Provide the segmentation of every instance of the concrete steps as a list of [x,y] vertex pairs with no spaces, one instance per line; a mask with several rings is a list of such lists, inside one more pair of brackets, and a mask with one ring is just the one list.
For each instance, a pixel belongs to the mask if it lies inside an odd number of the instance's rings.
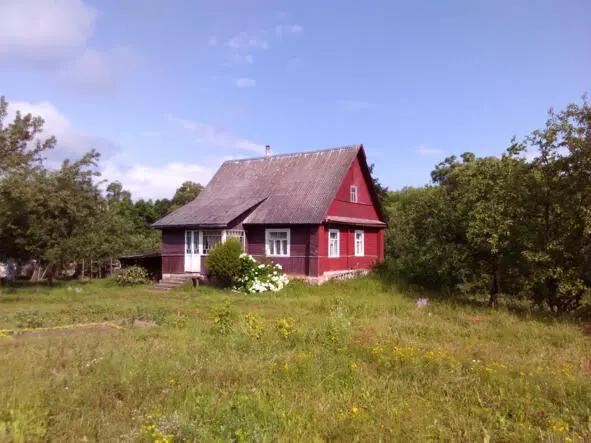
[[173,275],[162,279],[149,290],[151,292],[167,292],[174,288],[178,288],[183,286],[186,281],[191,281],[192,278],[199,278],[199,276],[188,274],[179,274],[177,275]]

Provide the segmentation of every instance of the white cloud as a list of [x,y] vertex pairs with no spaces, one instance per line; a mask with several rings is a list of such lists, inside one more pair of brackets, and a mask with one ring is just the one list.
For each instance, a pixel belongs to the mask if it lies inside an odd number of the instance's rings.
[[57,144],[55,149],[44,153],[50,163],[50,166],[55,166],[65,158],[74,159],[80,158],[83,154],[93,149],[101,153],[103,158],[107,158],[119,151],[120,148],[114,143],[106,139],[88,134],[74,127],[67,116],[59,112],[57,108],[51,103],[46,101],[37,103],[32,103],[21,101],[9,102],[7,121],[9,122],[13,120],[17,110],[23,115],[30,114],[42,117],[45,121],[43,133],[41,135],[41,139],[45,139],[53,135],[57,140]]
[[[46,153],[49,167],[57,167],[64,158],[77,159],[90,150],[95,149],[102,154],[99,166],[102,178],[110,182],[115,181],[120,181],[126,189],[130,191],[134,199],[143,198],[171,198],[178,187],[185,181],[189,180],[201,183],[205,185],[210,179],[220,163],[227,159],[241,158],[238,156],[216,157],[206,157],[204,161],[205,165],[182,162],[172,162],[160,165],[131,164],[131,166],[122,166],[121,163],[129,163],[129,159],[122,155],[119,146],[106,139],[91,135],[74,127],[69,117],[63,114],[50,102],[29,103],[22,101],[9,102],[8,114],[6,121],[11,123],[18,109],[22,115],[30,113],[35,116],[42,116],[45,121],[42,140],[54,134],[57,139],[56,149]],[[248,141],[237,139],[236,145],[249,149]],[[138,135],[149,137],[158,136],[159,132],[147,131]],[[231,140],[231,134],[226,134],[226,140]],[[192,127],[190,122],[186,122],[188,129]]]
[[243,78],[236,78],[232,80],[233,83],[236,87],[241,88],[248,88],[253,87],[256,85],[256,81],[253,79],[245,77],[241,77]]
[[134,200],[141,198],[147,199],[172,198],[177,188],[184,182],[189,180],[206,185],[216,170],[202,165],[182,162],[173,162],[157,166],[137,164],[130,167],[123,167],[111,162],[105,162],[101,176],[109,182],[116,181],[121,182],[124,188],[130,191]]
[[268,43],[264,37],[262,33],[257,34],[245,32],[241,32],[228,41],[227,44],[229,47],[235,50],[239,50],[251,48],[266,49],[268,48]]
[[416,153],[420,156],[430,156],[439,155],[443,154],[443,150],[439,149],[428,148],[423,145],[420,145],[416,151]]
[[81,56],[73,60],[60,70],[58,76],[59,81],[63,83],[67,87],[95,93],[110,93],[117,90],[135,66],[139,64],[140,58],[133,49],[126,47],[117,47],[102,52],[91,49],[87,49]]
[[6,57],[33,62],[51,62],[62,59],[84,48],[93,32],[97,11],[80,0],[0,0],[0,57]]
[[372,103],[366,101],[354,100],[340,100],[338,104],[339,109],[346,112],[354,112],[352,113],[366,111],[370,109],[374,106]]
[[278,37],[297,35],[303,32],[303,27],[297,24],[293,24],[291,25],[277,25],[275,28],[275,32]]
[[4,59],[17,63],[23,63],[47,70],[47,78],[63,86],[93,93],[107,93],[116,90],[132,68],[138,63],[139,57],[131,48],[121,46],[101,51],[89,48],[88,44],[93,34],[97,15],[97,10],[89,6],[82,0],[0,0],[0,62]]
[[171,116],[166,116],[170,120],[180,123],[183,128],[193,134],[197,142],[211,145],[217,147],[244,150],[254,152],[260,154],[264,153],[264,145],[256,143],[252,141],[235,135],[229,130],[225,128],[207,123],[181,119]]

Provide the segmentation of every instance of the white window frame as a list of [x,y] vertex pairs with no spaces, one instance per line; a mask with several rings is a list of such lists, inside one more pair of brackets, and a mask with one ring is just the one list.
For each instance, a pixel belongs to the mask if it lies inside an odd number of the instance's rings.
[[[270,228],[265,230],[265,249],[267,257],[290,257],[290,248],[291,244],[290,235],[290,228],[274,229]],[[276,254],[278,253],[271,254],[270,251],[269,246],[270,234],[275,232],[280,233],[287,233],[287,254]]]
[[242,245],[244,251],[246,251],[246,242],[245,231],[243,230],[226,230],[228,231],[224,231],[224,242],[229,238],[236,238],[241,241]]
[[[364,230],[355,230],[354,237],[354,248],[355,256],[361,257],[365,255],[364,252],[365,252],[364,241]],[[360,246],[361,251],[359,253],[357,248],[358,244],[357,235],[361,233],[360,244],[361,248]]]
[[[329,229],[328,238],[328,255],[331,259],[332,258],[340,257],[340,230],[338,229]],[[333,234],[334,233],[338,234],[337,235],[336,242],[336,256],[335,254],[331,254],[331,234]]]
[[[358,201],[358,187],[353,185],[350,188],[350,202],[357,203]],[[354,195],[354,199],[353,197]]]
[[[225,231],[221,230],[206,230],[204,231],[200,231],[201,235],[200,240],[200,251],[199,255],[203,256],[207,256],[210,249],[212,249],[219,244],[223,243],[225,240]],[[207,245],[209,246],[207,250],[205,249],[206,237],[219,237],[219,241],[213,246]]]

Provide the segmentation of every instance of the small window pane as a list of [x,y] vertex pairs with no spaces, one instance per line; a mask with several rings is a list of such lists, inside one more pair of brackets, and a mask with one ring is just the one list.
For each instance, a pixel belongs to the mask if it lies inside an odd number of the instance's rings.
[[202,251],[203,255],[207,255],[210,249],[212,249],[221,242],[221,231],[203,231],[203,240]]
[[192,252],[191,247],[191,231],[186,231],[185,233],[185,237],[186,253],[189,254]]

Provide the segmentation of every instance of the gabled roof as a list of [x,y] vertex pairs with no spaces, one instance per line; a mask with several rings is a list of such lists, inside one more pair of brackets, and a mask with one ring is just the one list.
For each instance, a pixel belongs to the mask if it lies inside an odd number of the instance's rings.
[[226,227],[247,212],[244,224],[317,224],[321,223],[347,172],[359,152],[364,149],[361,144],[341,148],[319,151],[224,162],[206,187],[195,200],[168,215],[154,224],[156,228],[197,226],[206,227]]

